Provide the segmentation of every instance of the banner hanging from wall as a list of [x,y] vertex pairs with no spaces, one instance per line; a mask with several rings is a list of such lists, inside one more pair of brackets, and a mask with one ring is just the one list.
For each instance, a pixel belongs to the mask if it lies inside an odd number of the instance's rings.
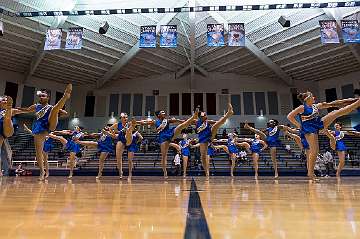
[[224,38],[224,25],[222,24],[208,24],[207,27],[207,40],[208,46],[213,47],[223,46],[225,45]]
[[152,26],[141,26],[140,31],[140,43],[139,47],[142,48],[156,48],[156,26],[154,25],[150,25]]
[[44,46],[44,50],[49,50],[60,49],[61,45],[62,31],[61,29],[48,29],[46,34],[46,38]]
[[67,31],[67,36],[66,40],[65,49],[81,49],[82,47],[83,29],[84,28],[70,28],[68,32]]
[[338,36],[336,20],[322,20],[324,21],[319,21],[320,27],[321,41],[323,44],[334,43],[340,43],[339,36]]
[[229,23],[228,26],[228,46],[237,46],[244,47],[245,45],[245,30],[244,23]]
[[360,43],[360,33],[358,20],[341,20],[342,34],[344,42],[345,43]]
[[174,48],[177,47],[177,26],[175,25],[161,25],[160,28],[160,47],[170,48]]

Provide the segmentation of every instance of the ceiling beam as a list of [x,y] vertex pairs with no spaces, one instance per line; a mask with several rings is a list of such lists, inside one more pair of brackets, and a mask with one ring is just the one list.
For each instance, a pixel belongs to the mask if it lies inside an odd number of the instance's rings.
[[[37,52],[32,59],[28,69],[27,70],[24,75],[23,83],[26,83],[32,76],[35,72],[40,63],[45,56],[44,46],[45,44],[46,38],[45,36]],[[68,17],[69,16],[57,16],[59,17],[54,17],[54,21],[51,26],[53,28],[57,28],[63,25],[66,21]],[[77,0],[75,0],[69,10],[73,10],[75,8]],[[46,36],[46,31],[45,34]]]
[[[97,88],[99,88],[103,87],[105,83],[112,79],[120,69],[124,66],[139,52],[141,48],[139,46],[139,39],[138,42],[124,55],[112,66],[98,82],[97,84]],[[160,25],[165,25],[169,23],[177,14],[178,13],[170,13],[172,14],[167,14],[162,18],[160,20],[157,24],[156,30],[156,34],[158,34],[160,29]],[[178,6],[182,7],[186,5],[187,1],[184,0],[180,1]]]
[[[276,64],[263,52],[253,43],[246,37],[245,38],[245,45],[249,51],[250,51],[261,61],[275,73],[286,85],[291,86],[294,84],[293,79],[282,69]],[[224,27],[227,32],[228,30],[228,22],[221,15],[216,12],[208,12],[214,19],[216,21],[222,23],[224,23]]]

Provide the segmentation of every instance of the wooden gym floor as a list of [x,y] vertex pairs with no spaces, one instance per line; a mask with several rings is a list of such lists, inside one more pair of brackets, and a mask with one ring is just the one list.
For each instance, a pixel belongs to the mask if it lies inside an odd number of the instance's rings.
[[134,177],[130,183],[125,178],[121,181],[114,177],[105,177],[100,181],[96,181],[94,177],[76,177],[70,182],[64,177],[51,177],[45,182],[38,182],[36,177],[4,178],[0,182],[0,238],[57,238],[61,239],[74,238],[99,238],[103,239],[126,238],[168,238],[222,238],[226,239],[235,238],[279,239],[332,238],[360,238],[360,177],[356,178],[345,177],[340,182],[333,178],[323,180],[319,183],[314,184],[301,177],[285,177],[275,181],[269,177],[260,178],[257,182],[248,177],[214,177],[207,181],[201,177],[184,179],[175,177],[165,181],[159,177]]

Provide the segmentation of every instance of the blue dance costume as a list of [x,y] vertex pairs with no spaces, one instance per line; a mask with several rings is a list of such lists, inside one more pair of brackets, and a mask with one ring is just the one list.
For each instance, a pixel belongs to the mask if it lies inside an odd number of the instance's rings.
[[139,138],[138,136],[138,132],[136,132],[132,134],[132,140],[131,144],[127,147],[128,152],[135,152],[133,153],[137,152],[139,147],[138,146],[138,142]]
[[108,153],[112,153],[114,148],[113,144],[113,140],[112,140],[111,136],[107,135],[102,133],[98,141],[98,152],[103,153],[101,152]]
[[318,133],[319,131],[320,130],[324,128],[324,125],[320,116],[319,115],[319,111],[316,105],[314,103],[312,106],[308,106],[305,102],[304,105],[304,111],[301,115],[300,113],[301,125],[301,130],[302,130],[304,134]]
[[196,121],[196,131],[198,134],[199,143],[207,143],[211,141],[212,134],[211,129],[211,125],[207,122],[209,121],[202,122],[201,119],[198,119],[197,123]]
[[210,156],[210,157],[215,155],[215,149],[212,143],[211,142],[208,146],[207,155]]
[[167,141],[171,141],[174,135],[174,131],[176,127],[171,127],[170,128],[168,119],[158,120],[160,119],[156,120],[155,124],[159,137],[159,143],[161,144]]
[[53,142],[54,144],[54,140],[52,138],[48,137],[44,142],[43,151],[46,153],[48,153],[52,151],[54,147]]
[[75,139],[80,140],[83,138],[84,134],[81,132],[75,132],[75,130],[72,134],[71,138],[67,140],[67,142],[65,146],[65,149],[69,152],[76,153],[76,154],[81,152],[81,146],[79,144],[75,143]]
[[127,122],[124,127],[120,121],[118,124],[118,141],[122,142],[125,146],[126,144],[126,131],[128,126]]
[[336,131],[335,130],[334,135],[336,139],[336,151],[346,151],[347,149],[345,144],[343,140],[344,136],[345,136],[343,132],[341,131]]
[[300,135],[302,146],[303,144],[303,149],[307,150],[309,149],[309,145],[306,139],[305,134],[301,131],[300,130]]
[[253,139],[251,143],[250,150],[253,152],[251,153],[255,153],[260,154],[262,146],[259,140]]
[[266,130],[267,134],[266,141],[268,145],[270,148],[275,147],[279,147],[281,146],[281,142],[279,138],[280,136],[280,131],[277,126],[273,127],[274,128],[268,127]]
[[189,157],[190,155],[190,147],[189,149],[190,140],[188,139],[186,140],[181,140],[179,143],[179,144],[181,148],[181,152],[182,156],[186,156]]
[[43,106],[40,104],[36,104],[35,107],[36,115],[36,119],[34,122],[32,129],[32,133],[35,134],[40,134],[44,132],[48,132],[49,130],[49,124],[48,119],[49,121],[49,116],[53,107],[53,106],[48,104],[48,105]]
[[227,142],[227,146],[230,154],[235,154],[239,153],[239,151],[236,145],[235,146],[235,141],[236,140],[232,139],[229,138]]

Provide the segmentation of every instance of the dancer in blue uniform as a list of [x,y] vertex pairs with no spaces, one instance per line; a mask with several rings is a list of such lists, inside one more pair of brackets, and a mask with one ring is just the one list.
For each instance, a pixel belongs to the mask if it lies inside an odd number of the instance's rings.
[[[49,164],[48,162],[49,154],[54,148],[54,140],[57,136],[52,133],[49,133],[49,135],[45,137],[44,145],[43,150],[43,160],[45,172],[45,179],[49,177]],[[34,134],[32,132],[25,123],[23,126],[25,131],[32,135]]]
[[58,123],[58,119],[59,115],[65,115],[68,113],[62,109],[65,105],[66,101],[70,98],[72,90],[72,85],[68,84],[65,90],[63,97],[53,106],[49,104],[50,96],[50,92],[46,90],[41,90],[36,93],[39,98],[39,103],[31,106],[27,108],[18,108],[23,113],[36,113],[36,119],[33,124],[32,132],[34,136],[34,140],[35,146],[36,156],[40,170],[40,175],[39,180],[44,180],[45,176],[45,172],[43,166],[43,150],[45,139],[49,132],[55,130]]
[[132,177],[133,165],[133,161],[134,155],[137,151],[138,153],[139,144],[143,139],[142,135],[139,133],[135,127],[131,135],[132,139],[129,145],[127,145],[128,157],[128,167],[129,173],[128,180],[130,181]]
[[228,106],[228,110],[226,114],[221,118],[217,121],[212,120],[208,120],[207,115],[205,112],[201,112],[199,118],[195,123],[196,127],[196,132],[198,133],[198,137],[200,145],[200,149],[201,159],[203,166],[205,170],[205,174],[208,179],[209,175],[209,164],[207,154],[208,148],[208,144],[212,141],[210,140],[214,139],[217,133],[219,128],[224,124],[229,117],[233,115],[233,109],[231,104],[229,102]]
[[[198,116],[198,108],[193,116],[186,120],[179,120],[173,118],[169,119],[164,111],[159,111],[155,112],[157,120],[148,119],[141,121],[141,124],[154,125],[158,134],[159,141],[161,154],[161,159],[162,167],[164,174],[164,178],[167,178],[167,168],[166,170],[167,162],[167,155],[170,144],[173,140],[181,134],[182,130],[186,128],[192,124],[194,120],[196,120]],[[178,126],[169,127],[173,123],[178,123]]]
[[183,162],[183,177],[185,178],[187,174],[187,169],[188,161],[190,157],[190,149],[194,140],[195,139],[189,139],[187,134],[184,132],[182,135],[182,140],[178,143],[180,144],[170,143],[170,146],[176,148],[177,151],[181,154]]
[[239,151],[238,147],[242,147],[248,150],[249,150],[250,147],[248,143],[244,142],[240,143],[238,141],[239,139],[236,134],[232,133],[229,133],[228,135],[228,139],[224,139],[214,140],[214,142],[221,143],[225,143],[228,145],[219,145],[219,147],[225,151],[229,156],[231,161],[231,169],[230,174],[232,178],[234,175],[234,170],[236,166],[236,162],[238,157]]
[[330,140],[330,145],[332,149],[336,151],[339,159],[339,162],[337,170],[336,177],[340,178],[341,172],[345,165],[345,159],[347,148],[343,139],[346,136],[344,135],[360,136],[357,132],[343,131],[342,129],[342,125],[339,121],[334,124],[334,131],[329,130],[325,132],[328,137]]
[[[81,157],[81,146],[77,143],[76,142],[83,139],[86,135],[83,131],[82,133],[83,127],[78,126],[74,126],[74,130],[68,130],[54,131],[55,137],[52,137],[55,139],[61,142],[65,150],[69,152],[69,167],[70,171],[69,174],[68,179],[71,179],[73,176],[73,171],[76,163],[76,159],[77,157]],[[57,136],[60,135],[64,135],[69,136],[69,138],[65,138],[61,136]]]
[[260,153],[265,150],[268,146],[264,140],[261,140],[261,136],[259,134],[255,134],[255,138],[254,139],[242,138],[238,139],[241,141],[244,141],[249,144],[246,148],[249,148],[252,154],[254,170],[255,170],[255,178],[257,181],[258,177],[258,162]]
[[281,142],[279,138],[280,136],[280,130],[285,126],[283,125],[279,125],[278,121],[274,119],[270,119],[267,124],[267,128],[263,131],[256,129],[252,127],[247,123],[245,124],[244,128],[249,130],[257,134],[259,134],[262,140],[266,141],[267,144],[270,150],[271,158],[273,165],[275,177],[276,180],[279,176],[278,177],[277,157],[277,148],[281,146]]
[[[312,180],[316,180],[314,172],[314,168],[317,156],[319,152],[318,134],[320,130],[326,130],[338,117],[346,115],[350,113],[354,110],[360,107],[360,99],[347,99],[334,101],[330,103],[322,102],[324,103],[315,103],[315,99],[311,92],[304,93],[300,93],[297,98],[304,103],[289,113],[287,117],[289,121],[303,132],[308,143],[309,143],[308,162],[308,177]],[[331,107],[342,107],[339,109],[333,111],[322,117],[321,118],[319,114],[319,110],[324,109],[330,108]],[[300,116],[300,122],[296,121],[296,116]]]
[[[126,148],[126,147],[130,145],[132,141],[132,136],[133,130],[131,127],[131,125],[141,124],[141,121],[137,122],[135,120],[131,120],[134,122],[128,122],[128,115],[125,113],[121,113],[120,116],[120,122],[115,123],[110,127],[110,131],[114,137],[117,137],[116,150],[117,167],[119,172],[119,177],[122,178],[123,174],[122,166],[122,162],[123,154]],[[132,157],[129,155],[130,151],[128,151],[128,157]]]
[[113,136],[108,126],[107,126],[102,129],[101,133],[93,133],[88,135],[88,137],[93,137],[98,138],[98,141],[84,141],[76,140],[75,138],[75,143],[79,144],[86,147],[93,148],[97,148],[99,153],[100,153],[99,160],[99,170],[96,179],[101,179],[105,161],[105,160],[109,154],[113,152],[114,148],[113,141]]

